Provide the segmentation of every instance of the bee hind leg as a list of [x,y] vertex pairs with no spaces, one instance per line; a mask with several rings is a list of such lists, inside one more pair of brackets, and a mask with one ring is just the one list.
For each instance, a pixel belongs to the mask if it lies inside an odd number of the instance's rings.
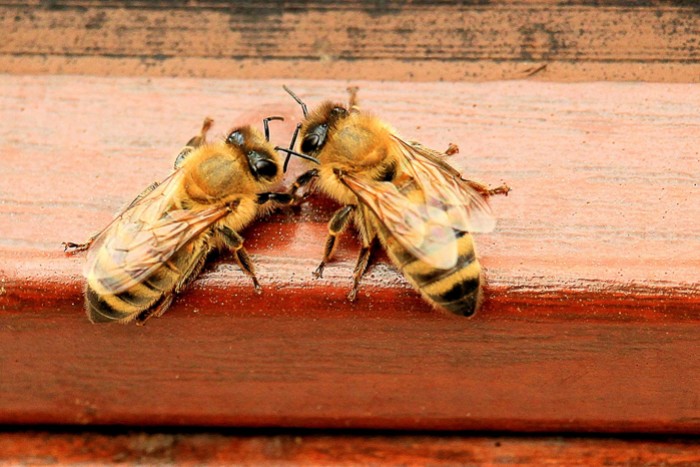
[[350,86],[346,89],[349,95],[349,100],[348,104],[350,112],[358,112],[359,110],[358,100],[357,95],[359,90],[359,86]]
[[179,293],[191,284],[197,277],[203,268],[206,262],[207,256],[210,250],[210,249],[207,243],[206,246],[200,249],[198,254],[189,265],[187,270],[183,274],[181,278],[176,285],[174,290],[176,294]]
[[353,286],[347,297],[349,301],[354,302],[356,299],[360,281],[364,275],[369,265],[373,243],[372,241],[368,246],[363,246],[358,257],[353,276]]
[[[64,252],[72,254],[89,249],[94,241],[102,232],[102,230],[92,236],[84,243],[66,242],[62,242],[62,246],[64,247]],[[158,182],[154,182],[145,189],[133,200],[129,204],[118,216],[120,216],[127,210],[134,206],[138,202],[154,190],[159,184]]]
[[253,282],[254,290],[256,294],[261,294],[262,290],[254,271],[254,266],[247,252],[243,246],[244,239],[238,233],[226,226],[222,226],[219,230],[220,235],[223,240],[225,245],[230,249],[233,254],[236,261],[243,272],[250,276]]
[[496,195],[502,194],[507,196],[511,189],[508,185],[504,183],[496,188],[489,188],[488,186],[471,180],[463,179],[463,181],[473,189],[479,193],[482,197],[487,198],[491,196]]
[[179,168],[187,157],[192,151],[206,142],[206,135],[212,126],[214,121],[207,116],[204,120],[199,134],[191,138],[177,156],[174,165],[175,170]]
[[73,254],[89,249],[93,242],[96,236],[92,236],[87,242],[83,243],[65,242],[61,242],[64,249],[64,253]]
[[325,242],[323,258],[317,269],[313,273],[314,277],[321,278],[326,264],[331,258],[335,249],[337,236],[343,232],[347,226],[349,221],[352,216],[350,214],[354,212],[355,206],[353,205],[346,205],[334,213],[328,225],[329,234]]
[[448,147],[447,148],[444,153],[445,155],[450,156],[454,155],[459,153],[459,148],[457,144],[453,143],[449,143]]
[[205,247],[192,263],[188,270],[182,276],[172,291],[165,294],[152,306],[138,315],[135,320],[136,324],[140,326],[145,325],[146,321],[152,317],[160,317],[168,310],[172,303],[175,295],[181,291],[195,279],[205,264],[206,257],[209,249]]
[[172,303],[174,297],[172,293],[165,295],[157,302],[153,306],[142,312],[137,316],[135,320],[137,325],[141,326],[145,325],[146,321],[152,317],[158,317],[162,316]]

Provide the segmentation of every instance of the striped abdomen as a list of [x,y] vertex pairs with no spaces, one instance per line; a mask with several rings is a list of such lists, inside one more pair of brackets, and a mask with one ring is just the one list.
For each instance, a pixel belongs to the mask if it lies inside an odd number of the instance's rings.
[[[114,294],[107,292],[99,279],[88,277],[85,293],[85,303],[87,316],[93,323],[110,321],[127,322],[137,319],[143,320],[154,313],[158,315],[165,311],[172,300],[172,296],[179,284],[186,280],[185,271],[190,271],[189,275],[199,273],[193,268],[202,268],[194,262],[203,263],[203,257],[192,253],[189,248],[185,247],[175,254],[147,278],[124,291]],[[100,256],[96,268],[105,267],[99,263],[110,260]]]
[[384,237],[383,242],[386,246],[389,257],[401,271],[407,279],[423,296],[429,302],[455,314],[468,316],[474,313],[479,306],[481,295],[480,272],[481,268],[475,256],[475,252],[471,234],[455,231],[458,244],[458,259],[456,265],[449,269],[439,269],[417,258],[398,243],[399,242],[385,231],[379,234]]

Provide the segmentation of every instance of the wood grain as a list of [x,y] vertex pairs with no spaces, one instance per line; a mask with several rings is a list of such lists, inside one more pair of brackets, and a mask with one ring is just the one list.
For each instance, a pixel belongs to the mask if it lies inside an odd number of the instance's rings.
[[[266,293],[256,297],[247,278],[225,258],[213,264],[163,317],[144,326],[91,326],[82,312],[82,257],[65,257],[59,242],[86,239],[146,185],[167,175],[175,155],[207,114],[219,120],[213,132],[221,136],[228,127],[278,114],[287,120],[272,127],[274,141],[284,144],[301,112],[275,81],[120,78],[0,75],[0,241],[0,423],[44,423],[391,428],[700,433],[700,359],[697,355],[700,267],[700,166],[695,135],[700,122],[700,91],[691,85],[611,83],[565,84],[525,82],[467,83],[401,83],[359,82],[363,107],[391,121],[402,135],[439,148],[455,141],[462,151],[451,160],[471,177],[496,184],[506,180],[513,188],[511,196],[492,202],[500,222],[495,233],[476,237],[488,280],[485,306],[472,320],[445,316],[427,306],[382,257],[372,268],[354,305],[346,301],[357,245],[348,234],[323,280],[312,280],[333,205],[317,198],[297,211],[278,213],[243,232]],[[327,98],[345,99],[346,81],[285,81],[312,106]],[[296,162],[291,177],[303,168]]]
[[303,431],[266,434],[257,432],[214,433],[210,432],[135,432],[120,430],[99,432],[21,432],[0,434],[0,465],[55,465],[93,463],[118,463],[198,465],[352,465],[556,465],[621,465],[644,466],[697,464],[700,460],[695,439],[621,438],[590,438],[565,436],[533,438],[500,436],[486,437],[473,437],[445,434],[439,437],[424,435],[375,434],[365,435],[341,433],[332,434]]
[[522,79],[528,77],[551,80],[637,80],[679,82],[698,81],[700,52],[696,39],[700,31],[697,7],[691,2],[638,2],[623,0],[557,2],[553,0],[473,2],[379,2],[363,0],[344,2],[247,2],[200,1],[196,2],[124,1],[105,3],[86,0],[43,2],[0,1],[0,26],[4,35],[0,45],[0,71],[14,73],[49,73],[239,78],[387,79],[412,81]]

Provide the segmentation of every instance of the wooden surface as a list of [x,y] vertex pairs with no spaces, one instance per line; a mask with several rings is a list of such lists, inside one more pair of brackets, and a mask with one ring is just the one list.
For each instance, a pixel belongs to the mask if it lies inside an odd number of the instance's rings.
[[632,80],[679,82],[697,82],[700,75],[698,38],[700,21],[695,2],[637,2],[632,0],[576,1],[534,0],[395,2],[360,0],[345,2],[265,2],[212,0],[191,2],[138,1],[97,2],[89,0],[19,1],[0,1],[0,72],[241,78],[318,78],[415,80],[419,81],[521,79],[533,74],[532,79],[557,80]]
[[117,463],[197,465],[429,465],[481,466],[486,465],[565,465],[569,466],[602,465],[648,466],[669,465],[687,466],[700,464],[696,441],[690,439],[607,438],[555,437],[469,437],[447,434],[438,437],[421,434],[410,435],[345,433],[341,436],[300,431],[294,433],[250,434],[211,432],[174,433],[164,432],[147,433],[123,431],[101,432],[51,432],[7,433],[0,438],[0,465],[81,465],[85,463]]
[[[346,301],[357,244],[348,235],[322,281],[310,275],[319,259],[332,204],[317,199],[295,212],[280,212],[244,231],[246,244],[257,266],[264,294],[258,298],[244,275],[229,260],[215,262],[166,314],[144,326],[90,325],[82,312],[82,257],[65,257],[60,241],[86,239],[146,185],[167,175],[176,154],[207,114],[218,120],[212,134],[221,136],[232,125],[283,114],[285,123],[273,122],[273,141],[286,143],[300,110],[281,89],[282,81],[256,81],[5,75],[0,77],[0,363],[0,423],[188,425],[322,427],[700,433],[700,367],[698,323],[700,319],[700,228],[698,129],[700,122],[700,90],[694,85],[605,83],[567,84],[527,82],[461,83],[398,83],[358,82],[362,106],[392,122],[402,135],[439,148],[457,142],[462,152],[452,160],[470,177],[496,184],[507,180],[514,192],[492,203],[499,220],[496,232],[476,237],[488,281],[485,307],[471,320],[442,315],[428,307],[383,258],[371,268],[355,305]],[[345,99],[346,81],[285,81],[312,106],[327,98]]]

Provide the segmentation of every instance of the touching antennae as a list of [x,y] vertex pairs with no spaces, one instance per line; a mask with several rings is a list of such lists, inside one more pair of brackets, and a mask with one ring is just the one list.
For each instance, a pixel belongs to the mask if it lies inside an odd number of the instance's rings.
[[287,152],[288,154],[296,156],[313,162],[317,164],[320,164],[320,162],[317,158],[301,153],[294,151],[290,149],[277,146],[276,145],[275,150]]
[[293,92],[285,85],[283,85],[284,90],[293,97],[296,102],[302,107],[302,111],[305,118],[307,117],[308,113],[307,107],[305,103]]
[[272,116],[263,119],[264,133],[266,141],[269,142],[270,140],[270,135],[268,122],[271,120],[277,120],[284,121],[284,118],[280,116]]
[[[298,134],[302,125],[301,123],[297,124],[297,125],[292,137],[289,148],[291,150],[294,148]],[[288,165],[290,159],[292,154],[291,153],[287,153],[283,167],[283,173],[286,173]]]

